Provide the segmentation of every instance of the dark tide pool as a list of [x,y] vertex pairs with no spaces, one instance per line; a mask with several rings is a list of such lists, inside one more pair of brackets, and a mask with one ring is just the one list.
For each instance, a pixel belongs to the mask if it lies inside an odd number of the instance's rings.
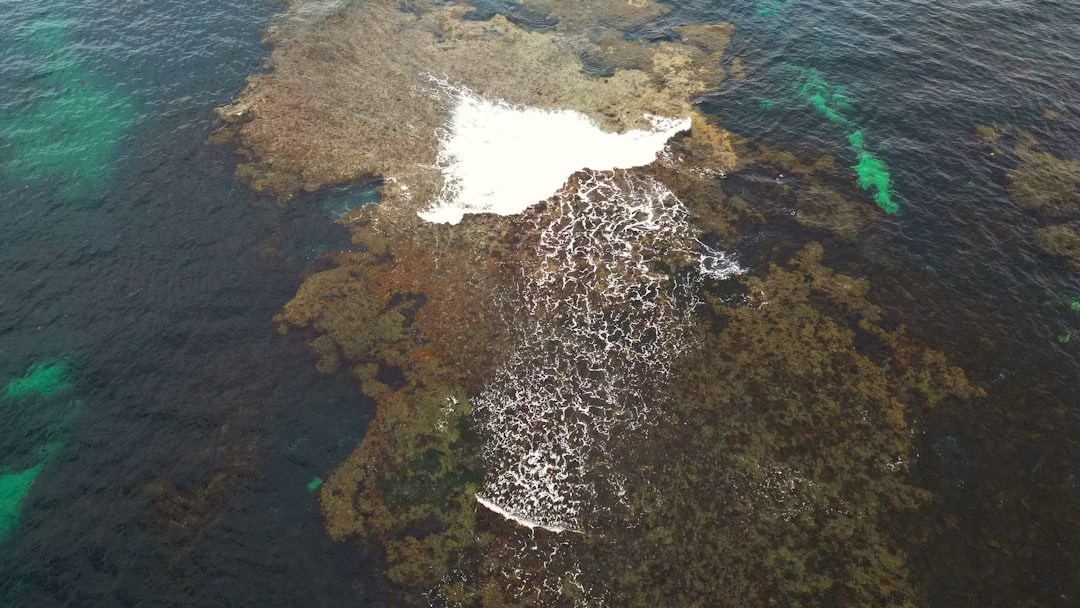
[[[278,336],[271,320],[325,253],[348,244],[331,219],[352,205],[371,201],[370,184],[320,193],[286,207],[255,197],[232,178],[233,154],[203,143],[219,124],[211,108],[225,103],[266,57],[259,35],[280,5],[262,1],[0,1],[0,385],[0,462],[0,606],[305,606],[380,605],[374,561],[325,538],[310,487],[357,444],[371,411],[348,378],[316,378],[302,335]],[[1006,164],[991,157],[974,132],[976,125],[1012,124],[1032,132],[1062,159],[1080,157],[1080,7],[1074,2],[829,2],[790,0],[692,1],[672,3],[672,14],[637,35],[661,39],[669,26],[724,19],[737,25],[729,55],[741,56],[746,79],[732,78],[700,104],[740,135],[811,158],[826,153],[837,156],[837,177],[879,217],[852,237],[834,237],[779,220],[745,238],[742,254],[756,263],[779,261],[808,238],[825,242],[831,266],[871,280],[890,320],[950,355],[990,396],[920,421],[916,482],[937,494],[932,507],[893,523],[905,540],[914,581],[929,605],[1075,605],[1080,595],[1080,457],[1077,385],[1080,375],[1080,275],[1036,250],[1029,235],[1046,220],[1018,207],[1006,194]],[[729,188],[766,208],[777,204],[750,174],[729,177]],[[884,170],[894,214],[879,200]],[[506,3],[485,1],[479,15],[506,9]],[[862,189],[850,166],[868,169]]]

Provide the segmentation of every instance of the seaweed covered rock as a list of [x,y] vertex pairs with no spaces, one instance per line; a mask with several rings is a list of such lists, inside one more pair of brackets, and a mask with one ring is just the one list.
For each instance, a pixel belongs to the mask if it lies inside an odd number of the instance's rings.
[[[489,320],[506,314],[493,304],[537,300],[525,326],[553,315],[557,327],[582,327],[590,318],[574,319],[575,283],[594,275],[600,285],[613,285],[618,260],[572,269],[561,283],[544,256],[546,238],[587,234],[560,227],[578,225],[603,235],[602,216],[581,215],[606,199],[555,199],[517,218],[470,216],[458,227],[412,225],[411,232],[389,233],[362,213],[353,218],[359,252],[349,254],[343,268],[314,276],[287,309],[283,322],[314,327],[330,340],[379,406],[362,445],[331,473],[319,494],[330,536],[381,549],[402,605],[428,605],[433,599],[459,606],[621,606],[760,605],[765,603],[905,606],[915,601],[902,552],[888,525],[891,514],[920,507],[930,496],[906,481],[912,438],[911,413],[981,394],[942,355],[880,325],[880,310],[868,301],[869,283],[832,272],[821,264],[822,248],[811,244],[786,267],[743,279],[743,297],[704,293],[704,308],[691,325],[678,325],[680,347],[662,375],[642,363],[641,386],[622,384],[653,412],[604,439],[603,484],[591,486],[586,524],[579,532],[479,505],[493,478],[492,433],[517,434],[512,413],[477,415],[476,406],[492,400],[491,387],[507,387],[499,368],[511,370],[514,388],[495,403],[521,398],[533,364],[516,351],[514,323],[492,328]],[[470,351],[469,335],[501,354],[479,365],[454,355]],[[648,254],[667,269],[678,267],[681,253]],[[597,177],[584,173],[567,182],[567,196]],[[453,301],[451,291],[477,292],[475,285],[488,285],[477,299]],[[575,390],[599,395],[583,375]],[[639,248],[651,238],[644,233],[626,241]],[[595,419],[603,402],[582,409]],[[413,295],[407,304],[393,295],[397,289]],[[521,280],[539,280],[534,294]],[[657,165],[651,175],[674,177]],[[574,414],[576,425],[597,423]],[[442,295],[454,304],[439,312]],[[677,250],[691,245],[666,239]],[[603,318],[618,319],[617,306]],[[700,301],[687,291],[685,304]],[[595,293],[590,306],[604,306]]]
[[565,0],[521,0],[520,4],[525,8],[542,13],[555,20],[559,29],[572,31],[595,27],[598,15],[604,15],[604,21],[621,30],[629,30],[643,26],[670,12],[664,4],[650,0],[581,0],[569,2]]
[[[399,605],[494,606],[904,605],[913,599],[902,554],[886,523],[890,514],[922,505],[928,494],[907,483],[912,410],[978,394],[957,369],[896,331],[884,331],[865,282],[833,273],[821,264],[821,247],[810,246],[786,267],[735,283],[740,268],[720,246],[738,242],[737,219],[764,219],[722,185],[726,176],[770,161],[741,159],[745,144],[692,109],[690,97],[719,83],[731,28],[722,24],[678,28],[657,43],[634,37],[633,31],[667,10],[656,3],[532,1],[504,9],[513,15],[471,13],[460,3],[378,1],[322,13],[314,26],[298,25],[278,39],[270,73],[253,77],[234,105],[222,110],[229,136],[251,156],[240,172],[255,188],[286,196],[299,189],[376,174],[384,179],[380,203],[348,212],[339,220],[352,234],[354,250],[339,254],[337,268],[311,275],[278,319],[280,330],[309,332],[318,370],[329,375],[347,368],[378,407],[362,442],[317,490],[330,537],[381,553]],[[420,219],[449,187],[446,141],[463,100],[512,112],[577,111],[608,133],[649,129],[659,115],[681,126],[646,134],[667,141],[654,161],[623,170],[578,169],[556,190],[509,216],[465,213],[458,223],[432,224]],[[838,180],[831,157],[809,164],[777,155],[801,212],[822,198],[816,226],[854,231],[864,222],[830,186]],[[536,15],[547,15],[540,28],[522,26]]]
[[[652,126],[646,115],[684,117],[691,111],[689,97],[717,83],[724,73],[709,53],[719,53],[721,40],[710,40],[709,52],[691,44],[622,40],[620,50],[641,49],[640,62],[614,69],[602,79],[584,73],[582,56],[599,48],[590,40],[612,40],[609,30],[587,28],[572,17],[581,8],[577,2],[546,2],[536,10],[553,11],[561,25],[556,32],[527,31],[497,13],[485,22],[464,18],[470,8],[456,3],[406,6],[396,1],[382,0],[346,5],[309,26],[279,39],[269,63],[273,71],[252,76],[232,104],[218,111],[228,125],[214,141],[233,141],[249,161],[238,167],[238,175],[258,190],[286,198],[301,190],[373,176],[387,179],[382,196],[405,210],[428,204],[443,185],[437,166],[439,135],[456,98],[447,91],[467,90],[481,98],[537,108],[580,111],[609,132]],[[654,3],[605,2],[622,6],[605,14],[614,22],[626,11],[648,18],[665,9]]]
[[1050,154],[1036,150],[1037,142],[1028,133],[1018,132],[1018,142],[1014,152],[1020,160],[1020,164],[1008,172],[1008,191],[1013,200],[1026,209],[1035,210],[1047,217],[1057,217],[1074,214],[1080,211],[1080,160],[1070,160],[1060,159]]
[[364,208],[347,216],[357,250],[342,254],[338,268],[311,275],[278,319],[282,331],[315,330],[311,345],[320,370],[332,374],[345,365],[360,381],[363,392],[376,401],[377,411],[360,446],[329,474],[317,491],[328,532],[337,540],[353,538],[364,544],[378,546],[387,560],[387,577],[402,590],[401,605],[423,605],[418,589],[429,590],[469,562],[482,536],[475,522],[475,493],[483,474],[469,416],[472,410],[469,399],[504,355],[505,325],[497,308],[502,274],[516,267],[511,245],[493,236],[505,233],[506,219],[475,216],[452,228],[406,220],[397,222],[382,209]]
[[1080,234],[1071,220],[1080,219],[1080,159],[1061,158],[1055,155],[1030,132],[1008,125],[997,128],[985,125],[976,128],[975,132],[993,156],[1006,164],[1006,189],[1010,197],[1018,206],[1054,223],[1037,228],[1031,235],[1035,245],[1044,253],[1062,258],[1071,266],[1080,268]]
[[1080,234],[1073,225],[1066,224],[1057,224],[1035,230],[1033,237],[1036,245],[1045,253],[1063,258],[1072,268],[1080,268]]
[[976,133],[995,156],[999,156],[1011,164],[1006,175],[1008,193],[1018,206],[1036,212],[1047,218],[1058,218],[1080,214],[1080,159],[1060,158],[1049,152],[1031,132],[1007,125],[999,128],[981,126],[976,129]]
[[640,441],[630,443],[625,456],[631,505],[627,528],[589,542],[607,568],[620,572],[611,578],[613,606],[915,605],[915,595],[906,578],[905,558],[889,528],[889,514],[916,508],[931,497],[905,480],[912,453],[911,412],[982,394],[939,354],[909,341],[902,331],[887,332],[878,325],[878,310],[866,300],[867,282],[832,273],[820,264],[821,248],[811,244],[786,268],[774,267],[761,278],[747,278],[745,304],[736,306],[714,298],[708,304],[719,320],[673,386],[666,417]]
[[843,238],[853,238],[879,221],[880,214],[861,201],[845,169],[837,166],[835,157],[828,155],[807,159],[788,152],[750,142],[740,138],[733,138],[733,148],[740,162],[731,182],[733,192],[738,192],[767,215],[775,217],[786,216],[805,227],[828,232]]

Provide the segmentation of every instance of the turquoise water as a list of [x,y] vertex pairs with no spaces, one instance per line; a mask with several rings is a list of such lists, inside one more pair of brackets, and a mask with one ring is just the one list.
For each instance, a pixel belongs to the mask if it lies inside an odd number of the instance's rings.
[[[232,178],[232,153],[203,143],[219,124],[211,109],[226,102],[268,53],[259,36],[277,6],[263,2],[0,2],[0,213],[0,383],[0,529],[0,606],[231,605],[380,605],[376,558],[325,540],[311,488],[358,443],[371,411],[351,381],[316,377],[301,336],[279,337],[270,321],[325,252],[347,247],[347,237],[330,221],[345,210],[372,201],[370,184],[315,193],[286,208],[256,197]],[[1006,162],[990,157],[973,131],[977,125],[1010,123],[1033,132],[1061,157],[1080,157],[1080,11],[1075,3],[745,1],[729,3],[680,1],[662,22],[632,34],[658,39],[671,26],[714,20],[734,22],[733,49],[748,72],[700,101],[729,128],[749,138],[808,156],[830,153],[837,159],[833,180],[880,219],[851,237],[814,232],[789,219],[786,199],[763,187],[766,168],[729,176],[724,185],[775,219],[748,235],[741,254],[749,265],[779,260],[809,237],[824,241],[832,267],[870,279],[891,320],[945,352],[991,394],[987,399],[920,420],[915,481],[938,496],[932,508],[893,524],[907,546],[914,582],[928,605],[1071,605],[1079,595],[1080,419],[1075,389],[1080,373],[1080,336],[1080,277],[1066,265],[1035,250],[1029,234],[1045,220],[1016,206],[1006,195]],[[482,13],[506,9],[503,2],[478,2]],[[30,382],[35,369],[53,374]]]
[[130,102],[123,93],[97,72],[78,49],[73,34],[76,23],[73,11],[60,2],[44,3],[40,12],[14,24],[10,50],[17,60],[26,67],[22,99],[5,107],[0,123],[0,133],[5,141],[4,176],[9,181],[23,184],[24,189],[53,190],[57,198],[70,203],[89,201],[100,195],[134,118]]

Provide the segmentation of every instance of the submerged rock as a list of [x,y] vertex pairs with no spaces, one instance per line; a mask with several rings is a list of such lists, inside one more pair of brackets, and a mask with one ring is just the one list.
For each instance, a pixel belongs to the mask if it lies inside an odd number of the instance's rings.
[[1080,234],[1075,227],[1067,224],[1056,224],[1051,226],[1038,229],[1034,232],[1033,237],[1036,245],[1045,253],[1064,258],[1069,265],[1075,268],[1080,268]]
[[1059,158],[1053,154],[1030,132],[1008,125],[1003,127],[979,126],[975,131],[992,155],[1006,163],[1006,190],[1016,205],[1054,223],[1037,228],[1030,234],[1035,245],[1044,253],[1062,258],[1072,267],[1080,267],[1080,237],[1074,221],[1080,219],[1080,159]]

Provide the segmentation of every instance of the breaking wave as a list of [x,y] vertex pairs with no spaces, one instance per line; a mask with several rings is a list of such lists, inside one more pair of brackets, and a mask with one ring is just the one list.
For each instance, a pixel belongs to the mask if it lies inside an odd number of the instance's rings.
[[517,214],[534,204],[549,197],[577,170],[587,168],[600,171],[649,165],[672,136],[690,128],[690,120],[647,116],[654,127],[648,130],[633,129],[623,133],[606,132],[592,119],[577,111],[519,107],[499,101],[489,101],[464,88],[431,78],[431,84],[454,99],[450,123],[440,142],[437,165],[444,175],[445,186],[432,206],[418,215],[429,222],[459,223],[465,213]]

